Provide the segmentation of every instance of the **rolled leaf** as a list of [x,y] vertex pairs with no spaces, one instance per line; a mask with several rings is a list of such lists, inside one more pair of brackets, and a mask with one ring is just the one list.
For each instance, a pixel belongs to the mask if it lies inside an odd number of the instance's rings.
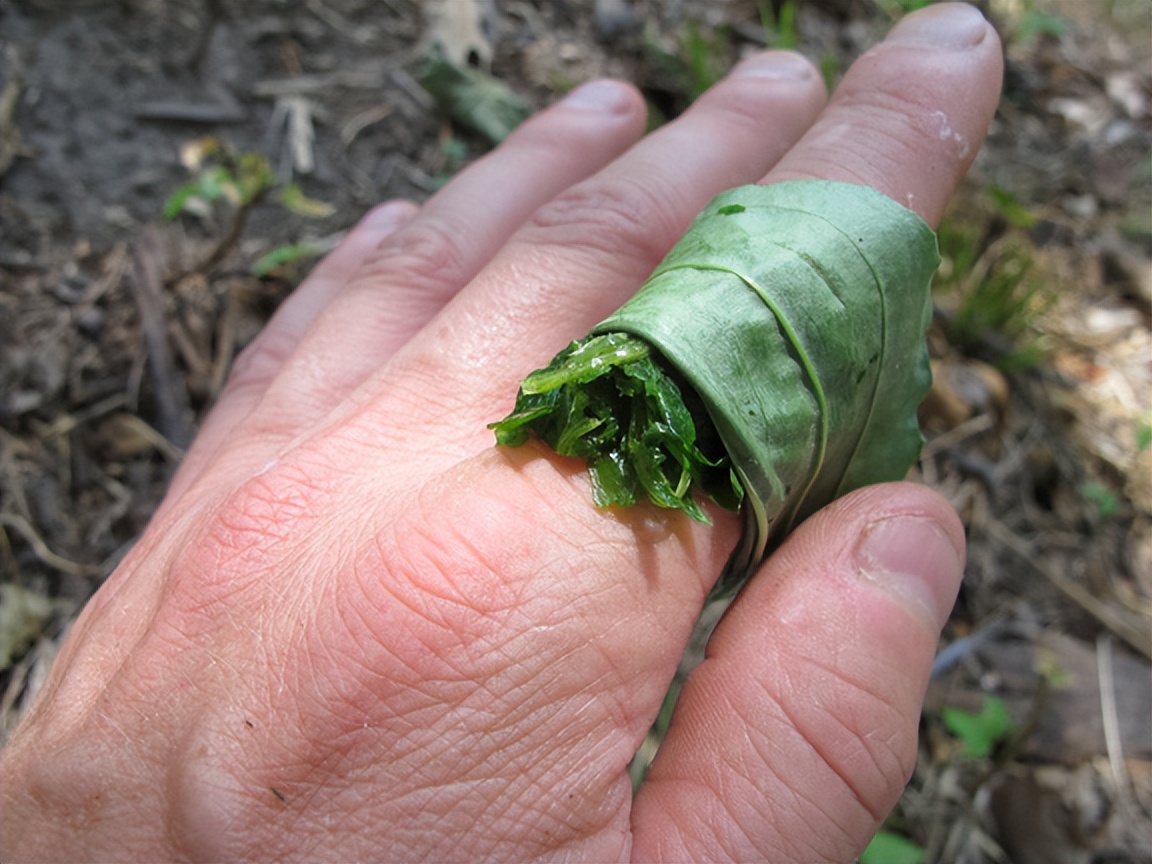
[[[692,496],[698,491],[729,506],[742,499],[745,532],[718,585],[717,594],[734,591],[800,520],[844,493],[870,483],[902,478],[917,458],[922,442],[915,410],[931,384],[924,336],[931,313],[929,283],[939,260],[934,232],[916,215],[879,192],[859,185],[821,181],[797,181],[729,190],[712,201],[632,299],[549,365],[525,379],[512,415],[494,426],[499,443],[518,444],[532,431],[560,452],[588,459],[597,491],[597,465],[609,464],[617,488],[597,493],[598,504],[626,504],[639,487],[657,504],[704,518]],[[661,384],[628,385],[640,345],[648,347],[645,358],[680,395],[681,412]],[[588,345],[599,346],[604,356],[594,363]]]

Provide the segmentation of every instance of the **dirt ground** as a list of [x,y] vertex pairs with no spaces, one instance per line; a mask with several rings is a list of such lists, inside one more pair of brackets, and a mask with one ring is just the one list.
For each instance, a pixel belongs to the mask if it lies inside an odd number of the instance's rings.
[[[831,80],[890,27],[910,0],[836,0],[758,4],[752,0],[404,0],[136,0],[0,0],[0,670],[0,741],[12,728],[40,684],[69,621],[140,534],[235,356],[321,253],[371,205],[389,197],[424,198],[491,143],[440,106],[418,82],[432,40],[458,62],[484,69],[533,109],[592,76],[618,75],[643,87],[656,122],[674,116],[745,51],[793,43],[822,65]],[[921,417],[929,438],[915,475],[952,499],[968,528],[971,561],[924,712],[921,765],[886,830],[911,842],[920,860],[978,862],[1132,862],[1152,860],[1152,447],[1152,330],[1152,5],[1142,0],[991,0],[983,7],[1004,36],[1008,78],[991,136],[944,226],[932,346],[938,381]],[[247,201],[189,199],[174,220],[162,215],[175,192],[216,165],[267,169],[273,187]],[[1002,703],[1009,719],[982,754],[948,717],[985,717]]]

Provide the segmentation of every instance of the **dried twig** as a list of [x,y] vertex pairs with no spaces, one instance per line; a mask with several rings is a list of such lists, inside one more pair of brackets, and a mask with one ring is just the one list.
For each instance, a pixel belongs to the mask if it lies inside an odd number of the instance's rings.
[[252,90],[257,97],[274,98],[297,95],[322,94],[334,88],[377,90],[383,89],[387,83],[388,66],[384,64],[376,64],[371,67],[346,69],[341,69],[327,74],[303,75],[282,79],[270,79],[254,83]]
[[393,113],[394,107],[388,102],[384,102],[360,112],[344,123],[339,130],[339,136],[342,144],[347,148],[362,131],[370,126],[382,121]]
[[240,304],[234,290],[228,290],[225,295],[223,312],[219,316],[216,339],[216,348],[208,378],[208,392],[214,402],[223,389],[234,355],[237,341],[238,321],[240,314]]
[[0,176],[4,175],[18,156],[29,155],[23,144],[19,129],[15,123],[14,116],[24,85],[24,74],[15,52],[11,50],[6,54],[8,80],[0,96]]
[[192,439],[192,430],[188,420],[188,404],[185,384],[174,363],[170,347],[162,294],[162,281],[160,276],[158,241],[155,227],[146,225],[134,247],[133,261],[134,267],[133,293],[140,316],[153,377],[160,433],[178,448],[185,449]]
[[46,565],[72,576],[80,578],[89,578],[98,576],[100,571],[98,567],[72,561],[61,556],[52,551],[27,520],[17,514],[9,513],[0,513],[0,525],[15,531],[23,538],[37,558]]
[[995,427],[995,419],[990,413],[978,414],[955,427],[933,438],[925,443],[921,452],[921,460],[926,461],[937,454],[947,449],[957,446],[968,438],[991,429]]
[[988,521],[985,528],[991,538],[1020,557],[1069,599],[1077,604],[1106,628],[1127,643],[1143,656],[1152,659],[1152,638],[1145,621],[1137,621],[1125,614],[1121,613],[1093,594],[1086,588],[1040,560],[1026,542],[1001,522],[993,519]]
[[1123,755],[1123,748],[1115,694],[1115,679],[1112,661],[1112,640],[1103,633],[1097,638],[1096,655],[1104,736],[1111,769],[1118,789],[1126,785],[1127,773]]

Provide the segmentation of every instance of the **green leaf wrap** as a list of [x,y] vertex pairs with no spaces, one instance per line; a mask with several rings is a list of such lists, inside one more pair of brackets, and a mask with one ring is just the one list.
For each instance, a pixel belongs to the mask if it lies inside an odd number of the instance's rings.
[[915,412],[931,383],[925,336],[931,313],[929,285],[939,260],[934,233],[916,214],[868,186],[822,181],[797,181],[729,190],[712,201],[633,298],[593,330],[592,334],[626,333],[645,341],[698,395],[744,488],[745,531],[716,590],[719,595],[737,588],[800,520],[842,494],[869,483],[903,478],[923,444]]

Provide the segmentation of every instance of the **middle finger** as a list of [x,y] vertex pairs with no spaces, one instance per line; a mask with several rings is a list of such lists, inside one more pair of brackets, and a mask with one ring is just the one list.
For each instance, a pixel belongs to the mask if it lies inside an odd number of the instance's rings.
[[825,101],[825,89],[818,71],[800,55],[772,50],[746,59],[674,122],[655,132],[595,176],[568,189],[535,212],[494,259],[423,332],[397,354],[376,384],[384,389],[397,385],[430,409],[476,428],[478,411],[490,421],[515,391],[514,381],[618,307],[645,279],[707,201],[724,189],[756,181],[776,163],[812,124]]

